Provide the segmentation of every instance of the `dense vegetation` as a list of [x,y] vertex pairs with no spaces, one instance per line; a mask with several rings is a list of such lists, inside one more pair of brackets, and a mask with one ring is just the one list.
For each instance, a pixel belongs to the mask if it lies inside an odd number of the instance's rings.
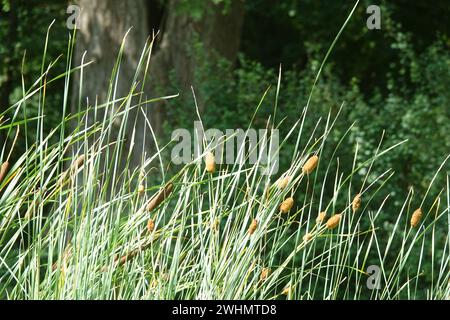
[[[287,296],[295,298],[448,298],[449,221],[448,156],[450,152],[450,42],[446,17],[450,12],[447,2],[382,2],[382,30],[368,30],[365,23],[367,1],[361,1],[335,46],[317,83],[313,83],[326,53],[354,2],[293,1],[276,4],[262,0],[247,2],[239,56],[235,63],[223,58],[211,60],[204,43],[196,37],[186,44],[197,62],[193,80],[195,93],[203,100],[202,119],[205,128],[265,128],[268,122],[279,128],[285,143],[280,151],[280,173],[270,178],[260,176],[255,168],[227,168],[209,176],[199,163],[180,168],[169,164],[170,151],[147,150],[152,162],[144,162],[141,168],[125,167],[116,172],[120,147],[102,158],[96,148],[106,142],[114,117],[87,129],[83,121],[71,128],[73,118],[85,120],[84,112],[69,117],[72,89],[69,82],[72,32],[66,29],[66,6],[59,1],[3,1],[0,17],[0,63],[0,132],[1,162],[8,160],[13,166],[0,184],[0,276],[5,286],[0,286],[1,297],[43,298],[66,297],[141,298],[157,292],[160,298],[222,297],[227,298],[276,298],[288,283],[295,289]],[[148,244],[142,234],[149,216],[143,209],[153,193],[171,180],[176,194],[152,215],[157,227],[156,247],[118,269],[116,257]],[[170,143],[170,132],[179,127],[192,129],[197,116],[191,92],[165,101],[163,133],[158,136],[160,147]],[[93,184],[80,186],[71,172],[68,185],[58,185],[69,163],[83,153],[88,160],[79,179],[91,179]],[[382,291],[362,290],[367,265],[384,265]],[[334,232],[315,222],[316,215],[327,207],[328,216],[343,211],[345,219]],[[209,13],[202,10],[202,1],[182,1],[178,13],[199,19]],[[158,96],[180,92],[181,85],[173,70],[168,70],[170,85],[157,89]],[[313,176],[302,174],[302,166],[312,154],[320,154],[320,163]],[[296,181],[285,190],[278,190],[272,184],[286,171]],[[285,217],[276,210],[287,195],[294,197],[294,209]],[[412,212],[421,206],[425,218],[418,229],[408,227]],[[363,205],[356,216],[351,211],[352,198],[363,190]],[[265,226],[250,240],[247,233],[253,217]],[[77,293],[70,281],[79,281],[73,270],[90,278]],[[137,189],[142,170],[148,174],[144,198]],[[78,259],[93,251],[99,254],[76,269]],[[217,237],[203,228],[220,220]],[[239,259],[235,272],[225,275],[222,269]],[[313,245],[309,250],[302,240],[306,233],[312,233]],[[260,272],[270,267],[269,280],[261,285]],[[214,283],[218,291],[213,293],[204,281]],[[266,188],[274,193],[264,204]],[[236,285],[242,277],[248,280],[242,288]],[[45,282],[54,291],[40,291]],[[245,252],[236,244],[249,242]],[[295,139],[303,134],[299,151]],[[70,246],[77,253],[66,258]],[[46,30],[54,18],[47,42]],[[77,151],[72,156],[64,153],[71,148]],[[210,265],[208,270],[189,268]],[[109,271],[97,273],[106,264]],[[163,254],[166,249],[174,254],[170,257]],[[227,8],[228,1],[217,1]],[[81,219],[72,213],[81,211]],[[233,198],[223,198],[228,192]],[[154,270],[142,274],[139,270]]]

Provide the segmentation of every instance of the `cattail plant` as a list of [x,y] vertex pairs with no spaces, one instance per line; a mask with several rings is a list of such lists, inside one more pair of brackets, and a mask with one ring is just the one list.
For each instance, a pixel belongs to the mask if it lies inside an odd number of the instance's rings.
[[141,183],[140,185],[139,183],[138,190],[138,195],[142,196],[144,194],[145,190],[145,186]]
[[277,184],[278,186],[281,190],[285,189],[289,182],[291,178],[290,176],[287,176],[283,177],[279,179]]
[[313,237],[314,236],[310,233],[306,233],[303,238],[304,242],[306,242],[310,241]]
[[214,173],[215,171],[215,157],[213,153],[211,152],[207,152],[205,158],[206,169],[208,173]]
[[154,231],[155,227],[155,223],[153,219],[150,218],[148,221],[147,226],[148,233],[149,231],[150,233]]
[[280,208],[281,213],[285,213],[289,212],[292,207],[294,203],[294,201],[292,197],[290,197],[286,199],[281,203]]
[[305,163],[302,168],[302,173],[310,175],[308,174],[312,173],[317,166],[319,159],[320,158],[316,155],[310,157]]
[[76,158],[74,162],[72,164],[71,168],[72,172],[76,172],[79,168],[83,166],[85,161],[85,155],[83,154]]
[[327,215],[325,211],[319,213],[317,218],[316,221],[319,224],[323,223],[325,220]]
[[171,193],[173,189],[173,184],[169,182],[166,186],[155,195],[152,197],[148,204],[146,209],[150,212],[160,205]]
[[270,268],[263,268],[261,272],[260,279],[261,282],[267,279],[267,278],[270,274]]
[[6,176],[9,168],[9,163],[10,162],[6,161],[3,163],[2,164],[0,168],[0,185],[2,182]]
[[360,208],[361,204],[361,195],[359,194],[357,194],[354,198],[352,202],[352,207],[353,213],[357,213],[355,212]]
[[421,220],[423,215],[422,210],[420,207],[413,212],[410,222],[411,227],[414,228],[418,226]]
[[255,218],[251,223],[249,228],[248,231],[249,235],[251,235],[256,231],[258,224],[258,222]]
[[332,229],[336,228],[338,226],[342,215],[340,214],[336,214],[333,216],[329,218],[326,224],[327,228],[331,230]]

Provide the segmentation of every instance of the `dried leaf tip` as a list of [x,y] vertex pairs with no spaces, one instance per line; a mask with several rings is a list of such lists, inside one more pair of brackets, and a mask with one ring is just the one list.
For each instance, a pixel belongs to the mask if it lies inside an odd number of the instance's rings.
[[335,214],[334,216],[330,217],[331,218],[327,221],[326,225],[328,229],[333,229],[337,227],[338,226],[342,215],[340,214]]
[[147,211],[151,211],[153,210],[167,198],[171,193],[173,189],[173,185],[172,183],[168,183],[165,187],[152,197],[147,206]]
[[294,203],[294,201],[292,197],[289,197],[282,202],[280,206],[280,210],[282,213],[286,213],[289,212],[292,207]]
[[206,169],[208,173],[214,173],[215,171],[215,157],[213,153],[211,152],[207,152],[205,159]]
[[411,218],[410,224],[412,228],[414,228],[418,226],[421,220],[423,215],[422,210],[423,209],[419,208],[415,210]]
[[352,202],[352,208],[354,214],[360,207],[361,205],[361,195],[359,194],[357,194],[354,198]]
[[303,166],[302,171],[304,174],[308,174],[312,173],[317,166],[319,159],[320,158],[316,155],[314,155],[307,160]]
[[251,236],[256,230],[258,225],[258,221],[255,219],[254,219],[251,224],[248,230],[248,232]]

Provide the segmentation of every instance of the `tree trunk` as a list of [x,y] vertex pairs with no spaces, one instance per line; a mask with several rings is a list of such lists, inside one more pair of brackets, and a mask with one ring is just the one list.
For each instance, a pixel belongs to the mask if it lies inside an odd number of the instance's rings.
[[[170,80],[175,80],[179,86],[181,97],[191,94],[190,86],[196,86],[194,74],[195,68],[204,61],[199,60],[192,51],[196,40],[200,41],[205,52],[205,56],[209,63],[214,63],[218,57],[222,57],[234,63],[238,53],[244,16],[244,0],[230,0],[230,5],[225,12],[223,4],[214,4],[212,0],[205,1],[202,18],[198,21],[188,14],[180,14],[178,10],[179,0],[168,0],[166,8],[166,20],[161,29],[161,40],[153,59],[151,81],[153,87],[165,88],[169,85],[169,71],[173,71],[175,78]],[[155,124],[161,124],[164,118],[164,111],[159,105]],[[204,108],[201,97],[197,95],[200,111]]]
[[[233,62],[237,57],[244,14],[244,0],[232,0],[225,14],[223,5],[216,5],[210,0],[205,1],[204,13],[199,21],[188,14],[178,12],[179,0],[168,0],[163,8],[165,17],[163,25],[161,25],[160,42],[156,47],[151,62],[149,84],[146,90],[147,99],[174,93],[169,91],[169,74],[174,74],[177,85],[182,96],[191,95],[190,86],[195,85],[194,70],[200,62],[191,52],[196,38],[202,43],[208,62],[214,62],[219,55]],[[120,74],[118,97],[122,96],[129,92],[136,65],[145,42],[151,31],[150,26],[159,25],[159,21],[148,21],[150,17],[158,17],[160,13],[150,15],[149,10],[160,10],[159,6],[155,1],[97,0],[78,0],[82,10],[76,47],[75,62],[79,65],[83,53],[87,51],[85,61],[96,60],[95,64],[88,66],[85,70],[83,79],[82,106],[86,106],[86,98],[89,98],[89,104],[93,105],[97,96],[99,102],[105,102],[110,76],[123,36],[130,27],[135,26],[127,38]],[[141,116],[135,127],[136,131],[136,159],[132,160],[133,164],[140,164],[142,147],[149,152],[154,148],[150,133],[146,132],[145,146],[141,146],[144,140],[144,131],[148,129],[144,120]],[[164,118],[164,103],[144,107],[145,111],[157,136],[163,135],[162,126]],[[77,105],[79,88],[75,80],[73,105]],[[127,127],[132,131],[134,122]],[[201,97],[197,96],[202,110]]]
[[[132,28],[126,38],[120,69],[119,77],[115,99],[121,98],[127,95],[130,91],[138,62],[146,41],[149,34],[147,16],[147,6],[144,0],[125,1],[121,0],[78,0],[77,5],[81,6],[81,14],[77,22],[78,27],[74,62],[79,66],[86,51],[84,62],[94,60],[95,62],[84,69],[82,94],[81,95],[81,108],[86,108],[88,100],[90,106],[94,106],[97,100],[100,105],[106,102],[111,75],[114,66],[124,37],[128,30]],[[126,140],[126,145],[130,140],[134,123],[136,111],[128,118]],[[73,107],[78,106],[79,92],[79,73],[73,88]],[[141,157],[136,155],[131,161],[133,165],[139,165]],[[99,121],[103,119],[104,114],[101,110],[96,114]]]

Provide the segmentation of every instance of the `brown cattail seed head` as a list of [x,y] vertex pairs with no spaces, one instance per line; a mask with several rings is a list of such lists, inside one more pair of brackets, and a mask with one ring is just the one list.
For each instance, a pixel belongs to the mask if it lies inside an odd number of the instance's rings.
[[72,164],[72,170],[74,170],[74,171],[78,169],[82,166],[83,166],[85,159],[85,155],[80,155]]
[[280,210],[282,213],[286,213],[289,212],[292,207],[294,203],[294,201],[292,197],[289,197],[282,202],[280,206]]
[[311,233],[306,233],[303,238],[304,242],[306,242],[310,241],[313,237]]
[[326,218],[326,214],[327,215],[325,211],[319,213],[317,218],[316,221],[319,224],[324,222]]
[[283,190],[287,186],[289,182],[291,177],[290,176],[286,176],[284,177],[279,179],[278,182],[278,187]]
[[359,194],[357,194],[354,198],[352,202],[352,208],[354,214],[360,207],[361,205],[361,195]]
[[155,227],[155,224],[153,220],[151,219],[149,219],[147,225],[147,230],[150,232],[154,231]]
[[212,173],[216,172],[215,171],[215,157],[213,153],[212,152],[208,152],[205,157],[205,161],[206,167],[207,172]]
[[412,215],[410,223],[412,228],[414,228],[418,226],[421,220],[423,215],[422,213],[422,209],[420,208],[418,208],[418,209],[414,211],[413,215]]
[[9,168],[9,162],[7,161],[3,163],[0,168],[0,184],[6,176]]
[[258,224],[258,221],[255,219],[254,219],[251,224],[248,230],[248,232],[251,236],[254,233],[257,228]]
[[327,221],[326,225],[328,229],[333,229],[337,227],[339,223],[341,218],[341,214],[335,214],[334,216],[330,217],[331,218]]
[[310,174],[317,166],[319,159],[320,158],[316,155],[315,155],[311,157],[310,157],[303,166],[302,171],[302,172],[306,174]]
[[138,189],[138,194],[140,195],[144,194],[145,190],[145,186],[143,184],[139,184]]
[[262,281],[266,280],[269,275],[271,270],[269,269],[271,268],[263,268],[261,272],[260,279],[260,281]]
[[147,211],[151,211],[154,209],[168,197],[171,193],[173,189],[173,185],[172,183],[168,183],[166,186],[155,195],[152,198],[149,202],[147,206]]

